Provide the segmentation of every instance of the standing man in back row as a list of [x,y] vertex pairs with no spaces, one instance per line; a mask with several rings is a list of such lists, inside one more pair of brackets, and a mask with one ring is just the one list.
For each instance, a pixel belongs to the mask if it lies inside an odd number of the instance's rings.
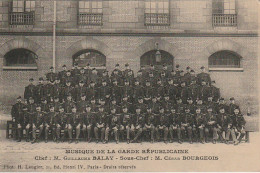
[[201,69],[201,73],[200,73],[197,75],[198,79],[199,85],[202,85],[202,81],[205,81],[207,83],[205,84],[211,85],[211,78],[209,74],[205,72],[207,71],[206,70],[204,66],[203,66],[199,69]]

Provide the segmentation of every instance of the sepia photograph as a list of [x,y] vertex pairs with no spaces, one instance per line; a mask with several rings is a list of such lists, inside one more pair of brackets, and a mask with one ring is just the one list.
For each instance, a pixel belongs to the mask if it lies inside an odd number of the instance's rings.
[[260,172],[259,103],[259,55],[258,30],[260,2],[256,0],[55,0],[0,0],[0,172],[199,172],[203,171],[214,172]]

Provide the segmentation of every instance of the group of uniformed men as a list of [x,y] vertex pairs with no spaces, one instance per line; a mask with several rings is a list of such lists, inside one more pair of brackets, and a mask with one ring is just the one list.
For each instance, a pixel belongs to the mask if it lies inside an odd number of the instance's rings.
[[205,72],[205,67],[201,67],[201,72],[196,75],[194,70],[187,66],[185,73],[177,64],[175,69],[170,71],[165,64],[161,70],[156,70],[152,64],[149,68],[142,67],[137,73],[136,78],[127,63],[124,70],[119,70],[119,64],[116,64],[115,68],[109,76],[108,71],[91,68],[89,64],[83,68],[78,67],[78,63],[69,71],[65,65],[63,65],[63,70],[57,73],[54,72],[53,67],[50,68],[50,72],[46,74],[46,81],[41,77],[38,84],[34,86],[34,81],[31,77],[29,85],[25,87],[24,96],[24,103],[19,95],[17,99],[17,103],[13,105],[11,113],[16,130],[18,142],[20,142],[24,136],[26,141],[36,143],[43,135],[46,143],[50,137],[57,142],[62,142],[68,138],[70,144],[74,139],[77,144],[80,138],[90,142],[94,139],[97,143],[100,142],[106,143],[113,138],[117,142],[126,140],[129,143],[139,142],[146,139],[152,142],[162,141],[171,143],[176,139],[180,144],[186,139],[192,144],[194,141],[203,143],[208,142],[210,138],[214,144],[218,141],[228,143],[231,134],[234,145],[237,145],[241,140],[245,134],[245,120],[234,98],[230,98],[230,104],[227,104],[220,94],[219,88],[215,87],[215,81],[212,81],[209,74]]

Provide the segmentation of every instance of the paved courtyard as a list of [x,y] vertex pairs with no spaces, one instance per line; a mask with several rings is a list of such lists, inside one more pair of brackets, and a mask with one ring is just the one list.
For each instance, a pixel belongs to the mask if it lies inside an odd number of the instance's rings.
[[[215,145],[211,143],[205,144],[194,143],[193,145],[187,143],[179,144],[175,142],[171,144],[157,143],[152,144],[145,142],[141,144],[130,144],[122,143],[118,144],[112,143],[106,144],[86,143],[84,142],[68,144],[67,142],[57,144],[52,142],[46,143],[42,142],[33,144],[24,142],[18,143],[12,140],[5,139],[5,131],[1,130],[1,144],[0,158],[1,164],[0,170],[3,171],[86,171],[171,171],[220,171],[218,170],[229,171],[235,170],[240,171],[260,171],[259,161],[260,157],[259,146],[260,142],[259,137],[259,133],[251,133],[251,139],[250,143],[242,143],[238,146],[222,144],[217,144]],[[160,153],[146,154],[141,152],[146,151],[170,150],[175,153]],[[188,156],[206,156],[200,159],[206,158],[210,160],[187,160],[193,158]],[[86,153],[74,154],[67,154],[65,150],[87,152]],[[133,153],[125,153],[135,151],[138,150],[139,154]],[[67,160],[70,159],[77,159],[80,158],[85,160]],[[104,153],[100,152],[104,149]],[[216,160],[211,160],[215,158]]]

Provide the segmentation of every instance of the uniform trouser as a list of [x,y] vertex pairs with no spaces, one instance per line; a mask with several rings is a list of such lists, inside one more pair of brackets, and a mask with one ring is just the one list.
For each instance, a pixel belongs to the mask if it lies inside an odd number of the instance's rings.
[[101,131],[101,140],[104,140],[105,132],[105,128],[104,127],[102,128],[94,127],[94,132],[96,140],[99,140],[99,134]]
[[87,126],[85,125],[82,126],[83,138],[86,139],[87,137]]
[[228,141],[230,138],[230,133],[234,142],[237,142],[237,140],[234,128],[228,128],[226,131],[226,140]]
[[89,141],[92,137],[92,127],[93,126],[89,125],[87,127],[87,137]]
[[[198,136],[199,137],[201,141],[202,140],[203,142],[204,138],[204,128],[202,127],[200,128],[198,128],[192,132],[195,132],[195,135],[198,140]],[[198,134],[199,134],[200,135],[198,135]]]
[[[119,139],[119,137],[118,128],[114,127],[113,129],[112,127],[113,131],[115,140],[118,141]],[[106,131],[106,132],[105,136],[107,134],[108,137],[109,132]],[[105,137],[106,139],[106,136]]]
[[155,129],[153,125],[147,126],[149,125],[145,125],[143,129],[144,132],[149,131],[150,131],[151,139],[152,140],[154,140],[154,133]]
[[49,127],[49,125],[45,125],[45,140],[49,139],[48,138],[50,125]]
[[157,140],[160,140],[160,132],[162,132],[163,130],[164,141],[166,141],[168,136],[168,127],[165,127],[161,129],[158,127],[155,128],[156,136]]
[[184,138],[182,137],[186,135],[186,131],[187,132],[189,140],[192,140],[192,127],[190,126],[185,126],[187,127],[182,126],[180,127],[179,128],[178,126],[177,131],[178,138],[179,140]]
[[124,127],[122,124],[120,128],[120,133],[123,139],[124,139],[124,134],[125,136],[124,132],[126,131],[126,134],[127,140],[130,140],[130,127],[127,125]]
[[79,123],[77,126],[76,124],[76,140],[78,140],[80,135],[81,129],[81,127]]
[[109,137],[109,133],[110,129],[111,128],[107,127],[105,129],[105,141],[108,141]]
[[220,138],[221,141],[224,141],[225,140],[225,136],[226,132],[225,130],[221,128],[217,128],[217,133]]
[[26,132],[26,139],[29,140],[29,136],[30,138],[29,133],[29,132],[31,125],[29,124],[27,124],[25,128]]
[[244,129],[240,128],[238,128],[237,131],[238,135],[237,138],[240,142],[241,140],[245,135],[246,133]]
[[[131,130],[133,129],[130,130],[134,137],[133,141],[134,139],[134,141],[138,140],[138,139],[141,135],[143,130],[140,126],[138,129],[135,129]],[[134,133],[137,132],[136,134]]]
[[19,136],[17,136],[20,141],[22,137],[22,130],[23,130],[21,125],[19,124],[17,124],[17,135]]
[[33,139],[34,141],[37,137],[36,134],[36,130],[40,130],[39,131],[38,137],[41,136],[43,129],[43,125],[41,125],[38,127],[37,128],[34,124],[32,128],[32,133]]
[[207,141],[210,133],[211,130],[213,135],[213,140],[217,140],[218,139],[217,128],[215,127],[206,127],[205,130],[205,137]]
[[180,141],[180,133],[181,133],[179,128],[176,127],[178,126],[174,126],[172,124],[169,128],[170,139],[173,140],[174,138],[174,133],[177,133],[178,138]]
[[59,140],[60,139],[61,127],[62,126],[54,125],[52,130],[53,134],[53,135],[54,140],[55,138]]

